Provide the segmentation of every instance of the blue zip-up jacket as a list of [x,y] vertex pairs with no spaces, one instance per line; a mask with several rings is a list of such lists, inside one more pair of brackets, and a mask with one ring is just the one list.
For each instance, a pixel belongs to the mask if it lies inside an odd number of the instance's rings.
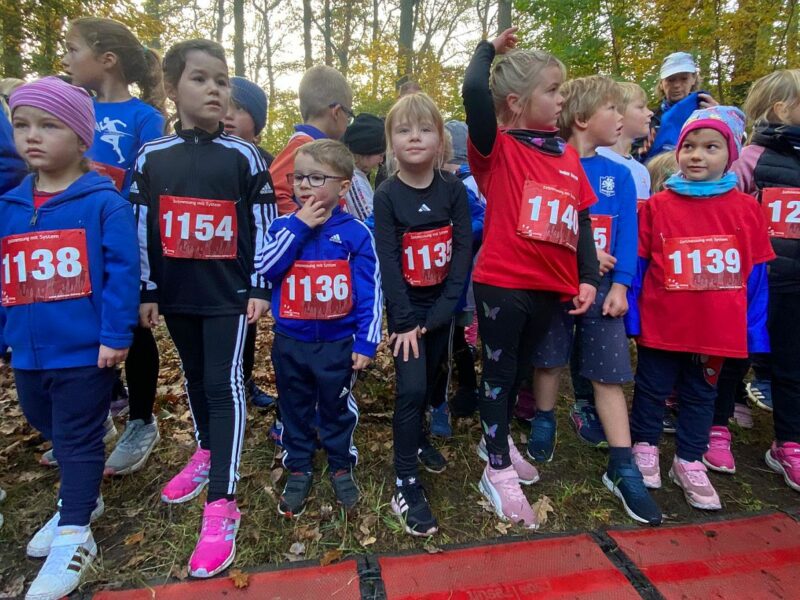
[[[256,256],[256,270],[262,274],[273,284],[272,307],[276,332],[301,341],[336,341],[350,336],[354,337],[353,352],[374,358],[382,332],[382,309],[383,303],[380,274],[373,237],[366,225],[336,207],[328,221],[313,230],[293,214],[280,217],[271,224],[262,248]],[[348,260],[351,270],[353,307],[349,314],[338,319],[324,320],[285,319],[280,316],[280,293],[285,274],[296,260],[312,261],[329,260]]]
[[17,187],[0,198],[0,238],[30,232],[73,229],[85,229],[88,264],[92,291],[89,296],[0,308],[0,346],[3,351],[10,346],[13,351],[13,368],[31,370],[57,369],[96,365],[100,344],[120,350],[130,347],[138,317],[140,273],[136,226],[130,203],[123,199],[109,179],[94,172],[88,172],[35,211],[33,201],[35,175],[30,175]]
[[636,203],[637,197],[635,184],[628,168],[600,155],[580,159],[589,181],[598,198],[597,203],[590,207],[590,215],[607,215],[611,217],[611,246],[606,251],[617,259],[615,266],[606,276],[610,276],[612,282],[630,286],[635,274],[636,266],[638,238],[638,225],[636,211]]
[[27,172],[26,164],[18,154],[15,147],[13,137],[13,128],[3,112],[0,116],[0,195],[16,187],[25,176]]
[[683,126],[693,111],[699,108],[698,94],[707,92],[691,92],[684,98],[665,109],[660,118],[660,125],[652,146],[646,156],[646,161],[664,152],[673,151],[676,146]]

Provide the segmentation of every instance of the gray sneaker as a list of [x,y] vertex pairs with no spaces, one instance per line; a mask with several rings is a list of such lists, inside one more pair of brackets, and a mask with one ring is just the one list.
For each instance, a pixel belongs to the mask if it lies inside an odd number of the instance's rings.
[[160,439],[156,418],[154,416],[151,423],[147,424],[141,419],[129,421],[115,448],[107,460],[105,466],[104,475],[109,476],[130,474],[141,469],[144,465],[153,449]]
[[[104,444],[108,443],[116,437],[118,433],[110,411],[104,423],[104,427],[105,431],[103,439]],[[43,453],[39,461],[41,465],[52,467],[59,467],[56,459],[55,458],[53,448]]]

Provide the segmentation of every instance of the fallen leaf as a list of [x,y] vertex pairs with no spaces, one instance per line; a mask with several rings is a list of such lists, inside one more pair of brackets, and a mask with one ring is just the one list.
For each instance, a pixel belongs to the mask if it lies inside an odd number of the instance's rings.
[[495,526],[495,529],[500,533],[504,535],[507,534],[512,525],[511,523],[502,522],[498,522]]
[[320,532],[319,527],[311,527],[309,524],[308,526],[298,527],[296,531],[297,536],[301,540],[310,540],[317,541],[321,540],[322,536]]
[[554,508],[549,497],[545,495],[543,495],[536,501],[532,507],[535,519],[540,526],[546,523],[548,519],[548,513],[555,512]]
[[432,554],[443,553],[444,551],[440,548],[436,546],[432,545],[427,545],[423,547],[425,549],[427,553]]
[[7,584],[0,593],[0,598],[15,598],[21,595],[24,588],[25,579],[25,575],[18,575]]
[[329,520],[333,515],[333,508],[331,504],[323,504],[320,508],[320,518],[323,520]]
[[229,574],[229,578],[231,579],[233,583],[235,588],[239,589],[243,589],[248,587],[249,583],[249,574],[241,571],[240,569],[232,569]]
[[273,484],[277,484],[283,474],[284,469],[279,467],[271,470],[270,477]]
[[128,546],[142,543],[144,537],[144,533],[145,532],[141,531],[130,535],[124,540],[124,545]]
[[176,566],[172,568],[171,575],[181,581],[187,579],[188,575],[188,565],[184,565],[179,568]]
[[18,483],[23,483],[36,481],[40,479],[46,475],[46,472],[40,471],[28,471],[21,474],[17,479]]
[[364,547],[366,547],[376,543],[377,539],[373,536],[369,536],[361,540],[360,544]]
[[341,559],[342,557],[342,551],[339,549],[334,549],[328,551],[324,553],[320,560],[320,566],[326,566]]
[[294,555],[299,556],[305,553],[306,548],[304,543],[300,542],[295,542],[290,546],[289,552]]
[[489,512],[494,513],[495,512],[493,507],[491,503],[484,498],[479,499],[476,503],[485,510]]

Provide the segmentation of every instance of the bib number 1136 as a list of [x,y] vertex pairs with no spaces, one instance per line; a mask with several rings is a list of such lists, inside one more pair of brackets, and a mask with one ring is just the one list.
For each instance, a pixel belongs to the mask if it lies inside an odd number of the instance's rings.
[[737,289],[742,287],[742,271],[741,256],[736,237],[731,235],[688,238],[668,238],[664,240],[664,256],[665,286],[667,290],[714,290]]

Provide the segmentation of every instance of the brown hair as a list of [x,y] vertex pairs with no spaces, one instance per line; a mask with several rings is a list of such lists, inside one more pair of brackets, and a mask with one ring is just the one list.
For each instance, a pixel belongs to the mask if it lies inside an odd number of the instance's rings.
[[621,95],[619,86],[613,79],[604,76],[594,75],[566,81],[561,87],[560,91],[564,99],[558,121],[558,126],[562,137],[568,139],[572,132],[572,128],[577,120],[585,121],[589,119],[608,101],[618,105]]
[[224,49],[220,44],[214,41],[205,39],[189,39],[175,44],[166,53],[163,60],[163,70],[165,82],[176,89],[186,66],[187,55],[193,51],[205,52],[211,56],[220,60],[227,65],[227,62]]
[[651,189],[653,194],[664,190],[664,184],[669,177],[676,174],[679,170],[675,151],[670,151],[659,154],[648,161],[646,165],[651,178]]
[[331,168],[338,175],[352,180],[354,169],[354,159],[353,155],[347,147],[341,142],[330,139],[320,139],[300,146],[295,153],[295,157],[300,154],[304,154],[310,157],[315,161]]
[[128,84],[135,83],[140,87],[141,100],[151,105],[163,113],[166,98],[163,86],[160,57],[154,51],[142,45],[128,27],[116,20],[104,18],[85,17],[72,20],[69,28],[79,34],[96,55],[108,52],[115,54],[120,65],[123,77]]

